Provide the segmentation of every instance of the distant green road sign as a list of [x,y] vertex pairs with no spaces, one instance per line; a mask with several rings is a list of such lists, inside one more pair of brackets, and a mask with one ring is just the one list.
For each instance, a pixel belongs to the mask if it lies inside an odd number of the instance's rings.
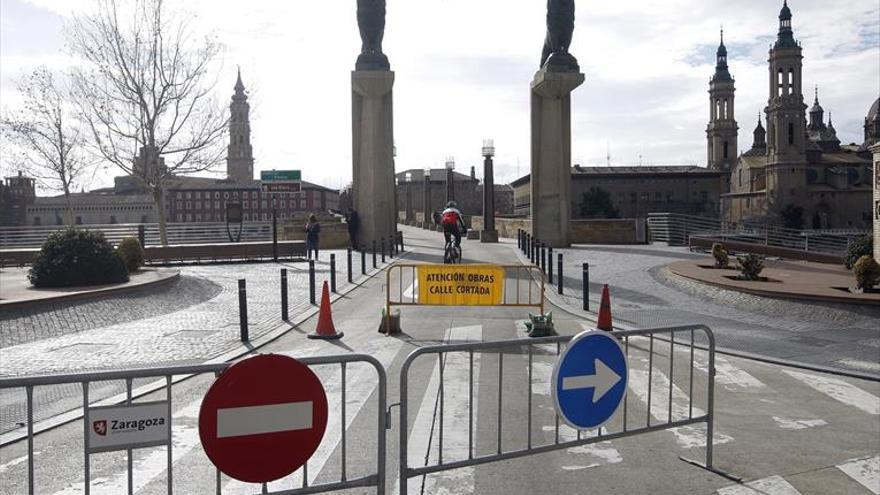
[[267,171],[261,171],[261,181],[297,182],[301,181],[301,170],[269,170]]

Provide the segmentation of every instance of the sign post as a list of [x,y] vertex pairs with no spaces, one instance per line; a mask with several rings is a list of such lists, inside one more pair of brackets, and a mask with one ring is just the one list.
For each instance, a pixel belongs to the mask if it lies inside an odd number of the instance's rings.
[[269,354],[250,358],[234,364],[219,376],[208,391],[202,403],[199,416],[199,433],[205,453],[218,469],[229,476],[244,482],[264,483],[285,477],[303,466],[319,446],[326,428],[328,409],[325,391],[319,379],[306,365],[288,356]]
[[626,357],[617,339],[605,332],[594,330],[589,330],[576,335],[559,357],[554,368],[551,384],[551,392],[556,411],[566,424],[580,430],[598,427],[607,422],[615,413],[623,400],[627,388],[628,368]]

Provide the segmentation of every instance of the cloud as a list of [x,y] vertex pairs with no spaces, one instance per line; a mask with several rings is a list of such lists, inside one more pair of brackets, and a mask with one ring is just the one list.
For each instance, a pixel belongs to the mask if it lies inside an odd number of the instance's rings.
[[[686,163],[705,164],[708,89],[720,25],[724,25],[731,72],[736,80],[736,116],[740,126],[739,148],[748,150],[757,114],[767,103],[767,47],[775,38],[781,1],[756,0],[678,0],[623,2],[579,0],[572,49],[587,79],[573,94],[572,157],[584,164],[604,164],[608,147],[614,163]],[[545,2],[493,0],[388,0],[384,47],[395,72],[394,115],[398,170],[442,165],[446,155],[454,155],[460,171],[481,163],[480,149],[482,138],[495,138],[499,182],[527,172],[530,154],[529,86],[537,66],[545,32]],[[301,168],[307,180],[339,186],[351,178],[351,73],[360,45],[353,1],[302,2],[255,0],[245,6],[233,0],[190,0],[173,5],[196,13],[194,22],[201,30],[214,32],[226,48],[217,90],[219,99],[230,98],[238,65],[255,104],[252,126],[257,169]],[[791,0],[795,34],[804,46],[804,88],[819,84],[823,107],[832,111],[841,141],[861,141],[863,116],[880,91],[880,21],[880,8],[875,0]],[[62,47],[61,37],[36,35],[58,29],[59,19],[92,3],[86,0],[1,0],[3,26],[16,25],[26,16],[28,29],[3,33],[0,80],[5,81],[29,60],[56,54]]]

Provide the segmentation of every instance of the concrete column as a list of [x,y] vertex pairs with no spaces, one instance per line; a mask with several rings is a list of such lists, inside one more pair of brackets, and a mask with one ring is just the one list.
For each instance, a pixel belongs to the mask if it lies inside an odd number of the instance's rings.
[[454,199],[454,174],[453,169],[447,168],[446,171],[446,202],[453,201]]
[[484,161],[483,200],[483,229],[480,233],[480,241],[484,243],[493,243],[498,241],[498,233],[495,229],[494,214],[494,179],[493,162],[491,156],[485,156]]
[[352,199],[360,219],[359,242],[369,247],[375,241],[378,245],[382,239],[387,239],[393,235],[396,229],[396,198],[393,155],[393,119],[392,90],[394,79],[394,71],[359,71],[352,71],[352,114],[353,176]]
[[576,72],[548,72],[545,67],[537,72],[531,84],[531,213],[533,237],[550,247],[570,247],[569,225],[571,218],[571,124],[570,93],[585,81],[584,74]]
[[430,227],[431,221],[431,216],[430,185],[430,175],[426,173],[423,188],[423,211],[424,215],[422,227],[426,229]]

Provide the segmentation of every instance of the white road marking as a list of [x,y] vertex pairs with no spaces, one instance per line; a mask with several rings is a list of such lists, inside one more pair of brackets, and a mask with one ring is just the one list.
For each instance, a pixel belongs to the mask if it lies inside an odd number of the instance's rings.
[[827,395],[840,402],[857,408],[869,414],[876,415],[880,415],[880,398],[857,387],[845,381],[836,378],[797,371],[784,369],[783,372],[796,379],[808,385],[814,389]]
[[876,495],[880,495],[880,456],[877,456],[869,458],[855,459],[837,466],[838,468],[870,491]]
[[799,491],[797,490],[784,479],[779,476],[773,476],[761,479],[739,485],[734,485],[719,489],[717,492],[720,495],[801,495]]
[[[192,402],[172,416],[173,420],[172,429],[172,463],[177,461],[189,453],[195,445],[199,445],[200,441],[197,427],[180,423],[185,420],[190,423],[197,420],[201,399]],[[140,490],[167,470],[167,451],[165,446],[148,449],[136,450],[140,457],[133,463],[133,489],[135,493]],[[128,475],[124,469],[106,477],[96,477],[91,480],[90,493],[96,495],[116,495],[128,492]],[[77,495],[85,493],[83,479],[60,491],[55,492],[55,495]]]
[[[313,484],[331,456],[340,446],[341,438],[341,376],[338,366],[322,366],[314,369],[324,387],[328,403],[328,425],[321,443],[308,462],[308,472],[309,484]],[[354,372],[351,368],[356,365],[350,364],[346,377],[346,430],[353,423],[361,409],[377,387],[376,373],[360,364],[356,369],[360,372]],[[402,346],[402,340],[381,338],[369,342],[360,352],[374,356],[387,370]],[[261,485],[241,482],[230,478],[223,488],[223,493],[228,495],[258,493]],[[302,486],[302,468],[296,472],[284,478],[268,483],[269,491],[278,491]],[[349,453],[348,462],[350,466],[354,460]]]
[[[25,455],[7,462],[3,464],[0,464],[0,474],[1,474],[10,468],[16,465],[27,461],[28,457],[29,456]],[[34,452],[34,457],[40,454],[39,450]]]
[[797,430],[828,425],[826,421],[821,419],[789,419],[776,416],[772,416],[772,419],[777,423],[780,428],[790,430]]
[[[724,358],[716,354],[715,364],[716,372],[716,384],[724,386],[727,390],[757,389],[764,388],[765,384],[747,372],[734,365]],[[696,350],[694,354],[694,367],[708,374],[708,357],[704,351]]]
[[[466,353],[448,353],[444,362],[444,430],[443,458],[446,462],[468,458],[469,424],[468,399],[469,389],[469,359]],[[427,464],[438,463],[439,437],[439,362],[432,356],[435,363],[419,409],[408,440],[408,465],[421,466]],[[474,493],[474,467],[467,467],[433,474],[424,477],[425,493],[446,494]],[[452,328],[446,331],[444,341],[482,341],[482,325]],[[409,478],[408,483],[408,493],[422,493],[423,478]],[[474,385],[476,390],[480,369],[480,353],[474,353],[473,362]],[[476,436],[477,400],[474,396],[474,436]],[[399,478],[395,483],[392,493],[396,495],[400,493]]]
[[[651,384],[652,388],[651,405],[651,415],[661,423],[669,421],[669,395],[670,381],[664,373],[655,367],[652,373]],[[648,364],[648,358],[629,358],[629,370],[630,374],[629,387],[643,403],[648,404],[648,370],[638,368],[637,363]],[[705,424],[700,424],[668,429],[674,434],[679,445],[684,448],[706,447],[706,429]],[[689,415],[689,397],[677,386],[672,383],[672,421],[687,419]],[[734,437],[721,433],[716,429],[713,440],[715,445],[732,442]],[[695,405],[693,405],[693,417],[703,416],[706,412]]]
[[217,409],[216,436],[222,438],[253,435],[310,429],[313,425],[313,413],[314,403],[310,401],[302,401],[289,403]]
[[[565,470],[577,470],[584,469],[622,462],[622,457],[610,440],[597,443],[568,448],[567,453],[589,456],[596,460],[585,465],[561,466]],[[549,397],[553,370],[553,363],[539,360],[536,353],[532,366],[532,393]],[[577,440],[577,430],[566,425],[560,421],[559,430],[559,438],[561,442]],[[552,425],[541,425],[541,431],[546,432],[545,439],[552,443],[555,436],[556,426]],[[555,352],[555,345],[539,346],[544,347],[547,352]],[[551,404],[549,408],[555,418],[555,410]],[[542,407],[539,403],[538,408]]]

